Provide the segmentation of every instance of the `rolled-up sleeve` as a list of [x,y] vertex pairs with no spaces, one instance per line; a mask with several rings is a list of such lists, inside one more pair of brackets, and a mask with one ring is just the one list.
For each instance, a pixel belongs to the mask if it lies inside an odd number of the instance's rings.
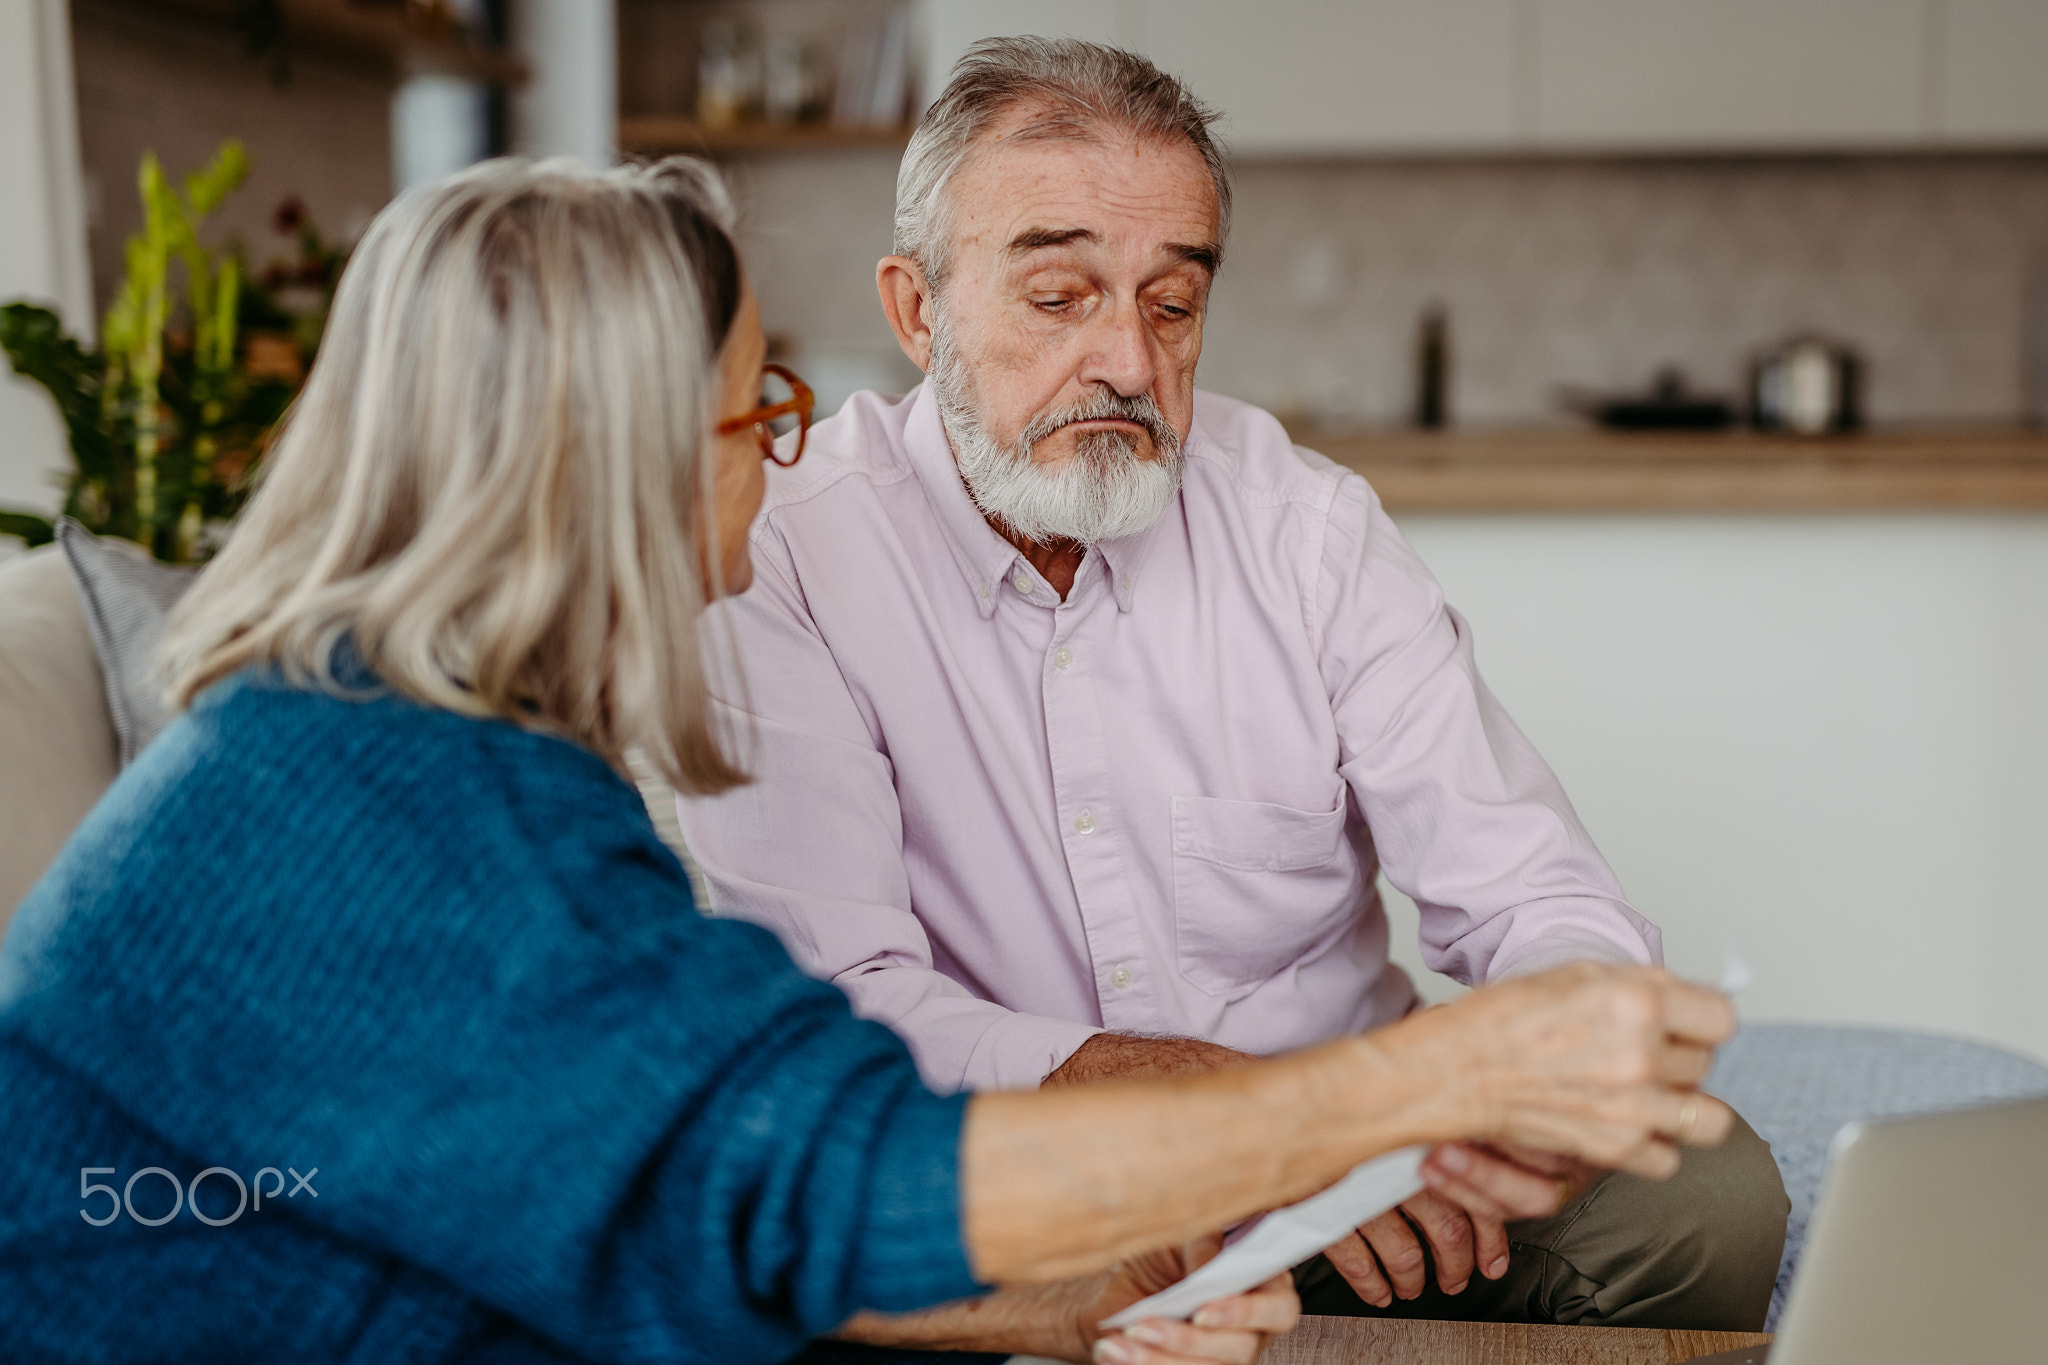
[[677,815],[686,844],[706,875],[714,910],[773,930],[806,972],[840,986],[859,1016],[888,1025],[907,1043],[925,1082],[940,1093],[1034,1088],[1099,1029],[1092,1025],[1011,1010],[978,997],[934,967],[933,947],[913,907],[903,852],[903,823],[889,759],[876,743],[826,643],[818,636],[776,537],[755,535],[756,583],[747,593],[720,606],[713,628],[724,633],[745,663],[745,676],[719,687],[715,705],[754,781],[715,798],[680,798]]
[[1554,775],[1479,678],[1469,626],[1444,601],[1440,587],[1400,534],[1363,478],[1345,474],[1338,484],[1326,526],[1312,615],[1323,676],[1337,723],[1342,773],[1367,821],[1384,873],[1420,907],[1422,957],[1431,968],[1471,985],[1579,960],[1654,963],[1662,958],[1657,928],[1630,906]]

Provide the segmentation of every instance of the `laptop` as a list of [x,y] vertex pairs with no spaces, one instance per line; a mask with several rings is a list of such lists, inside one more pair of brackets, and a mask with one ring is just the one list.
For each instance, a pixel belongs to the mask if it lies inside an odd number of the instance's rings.
[[1775,1342],[1698,1359],[1691,1365],[2022,1365],[2048,1363],[2048,1098],[1930,1115],[1851,1124],[1838,1137]]

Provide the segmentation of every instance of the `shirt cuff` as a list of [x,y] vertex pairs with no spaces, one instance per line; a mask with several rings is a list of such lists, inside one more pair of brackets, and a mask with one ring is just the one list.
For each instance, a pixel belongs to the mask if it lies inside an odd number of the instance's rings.
[[1494,982],[1537,974],[1558,967],[1584,962],[1618,965],[1655,965],[1655,955],[1648,945],[1638,944],[1634,949],[1601,935],[1551,931],[1512,955],[1496,958],[1488,970],[1487,981]]
[[1037,1089],[1046,1077],[1059,1068],[1088,1039],[1105,1030],[1095,1026],[1041,1016],[1012,1012],[999,1019],[981,1036],[967,1062],[963,1079],[964,1088],[972,1092]]

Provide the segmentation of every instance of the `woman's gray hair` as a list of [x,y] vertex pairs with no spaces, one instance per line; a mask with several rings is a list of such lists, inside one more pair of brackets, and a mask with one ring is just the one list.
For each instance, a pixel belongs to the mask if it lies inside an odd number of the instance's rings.
[[1232,188],[1223,151],[1209,130],[1219,116],[1183,85],[1142,56],[1104,45],[1067,38],[1018,36],[985,39],[971,46],[956,65],[950,81],[919,122],[901,161],[897,184],[894,251],[918,263],[933,290],[939,288],[947,272],[951,230],[950,183],[976,142],[1009,110],[1028,103],[1043,106],[1043,115],[1019,131],[1020,138],[1089,137],[1104,129],[1142,138],[1186,139],[1200,153],[1211,175],[1219,210],[1219,244],[1228,235]]
[[161,658],[177,705],[236,670],[271,665],[296,683],[344,693],[343,644],[389,688],[431,706],[547,730],[586,746],[622,769],[636,747],[673,787],[713,793],[745,780],[715,732],[697,618],[723,590],[713,502],[719,354],[742,294],[729,202],[715,170],[677,157],[650,167],[592,171],[567,163],[489,162],[403,196],[377,216],[343,274],[317,360],[267,462],[261,485],[225,547],[173,612]]

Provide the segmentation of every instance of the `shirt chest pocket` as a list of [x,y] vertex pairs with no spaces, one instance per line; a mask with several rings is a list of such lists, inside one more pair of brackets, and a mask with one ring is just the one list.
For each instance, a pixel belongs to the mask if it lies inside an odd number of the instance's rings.
[[1178,966],[1185,979],[1208,994],[1242,995],[1296,960],[1357,910],[1357,859],[1345,855],[1346,804],[1341,794],[1334,810],[1319,813],[1273,804],[1200,797],[1172,798],[1173,869]]

